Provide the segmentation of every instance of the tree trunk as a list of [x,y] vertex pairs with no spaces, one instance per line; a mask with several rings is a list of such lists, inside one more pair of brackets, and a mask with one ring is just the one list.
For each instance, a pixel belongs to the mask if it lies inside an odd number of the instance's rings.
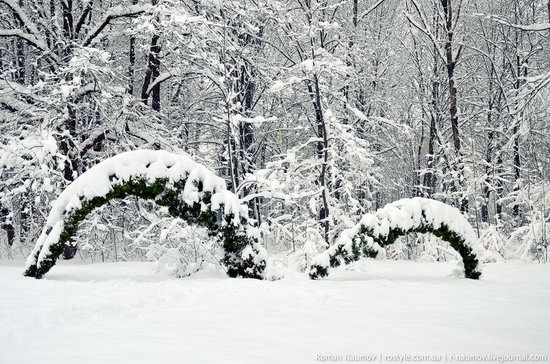
[[496,124],[494,121],[493,115],[495,107],[495,102],[498,106],[500,103],[501,93],[499,90],[499,96],[495,99],[493,99],[494,85],[494,73],[492,67],[489,76],[489,87],[488,91],[489,97],[487,117],[487,126],[489,130],[487,137],[487,144],[485,164],[485,181],[482,190],[483,202],[481,208],[481,218],[482,222],[489,223],[489,206],[491,194],[495,180],[494,177],[494,171],[493,160],[495,132]]
[[[464,185],[464,167],[461,146],[457,100],[457,89],[455,85],[455,76],[456,60],[453,51],[453,15],[452,0],[441,0],[442,5],[445,18],[445,28],[446,32],[445,51],[449,93],[449,110],[451,125],[453,144],[457,162],[453,168],[457,170],[458,180],[451,185],[451,191],[456,192]],[[465,212],[468,211],[468,201],[467,196],[460,195],[458,201],[461,211]]]
[[[156,82],[150,90],[149,89],[151,84],[155,82],[160,74],[160,55],[161,47],[159,43],[160,35],[156,34],[152,36],[148,57],[148,63],[141,94],[141,98],[143,103],[147,104],[150,93],[152,96],[152,109],[156,111],[160,111],[161,104],[160,103],[160,90],[161,82]],[[151,0],[152,5],[157,5],[160,0]]]
[[160,91],[161,83],[157,80],[160,75],[160,46],[158,43],[158,35],[157,37],[155,47],[151,49],[152,53],[152,65],[151,78],[152,82],[157,81],[152,88],[151,93],[152,91],[152,109],[156,111],[160,111],[161,106],[160,95]]
[[[15,52],[16,60],[15,64],[16,68],[16,80],[22,85],[26,84],[25,81],[25,66],[26,68],[25,61],[25,45],[22,39],[18,38],[15,41]],[[15,23],[20,29],[23,25],[19,18],[20,17],[15,16]],[[24,3],[20,0],[18,5],[23,8]]]
[[160,82],[158,82],[149,90],[150,86],[156,79],[160,73],[160,61],[159,56],[160,50],[159,39],[159,35],[152,35],[148,58],[148,64],[141,93],[142,102],[146,104],[148,103],[149,95],[152,94],[152,108],[156,111],[160,111]]
[[0,210],[0,226],[6,231],[8,246],[12,246],[15,239],[15,231],[14,227],[9,218],[9,211],[7,207],[1,207]]
[[134,93],[135,71],[135,40],[136,40],[134,36],[130,36],[129,47],[129,55],[128,78],[128,83],[127,90],[128,94],[133,95]]
[[[492,181],[491,175],[493,147],[493,141],[495,134],[493,130],[490,130],[488,134],[488,143],[486,152],[485,181],[483,188],[483,196],[484,200],[481,209],[481,220],[486,223],[489,222],[489,205],[491,190],[490,186]],[[491,109],[489,109],[488,121],[490,124],[491,114]]]
[[423,184],[427,191],[427,196],[432,197],[435,192],[435,175],[433,171],[434,170],[435,152],[435,146],[437,131],[437,117],[438,113],[437,108],[437,104],[439,84],[437,81],[432,81],[432,98],[431,102],[432,106],[430,121],[429,137],[428,142],[427,172],[424,176]]
[[[523,111],[520,111],[515,117],[513,129],[512,133],[514,138],[513,149],[513,166],[515,183],[514,184],[513,191],[517,194],[519,193],[521,185],[521,168],[520,145],[520,137],[519,133],[520,127],[523,117]],[[520,31],[516,29],[515,31],[516,65],[516,81],[515,85],[516,91],[518,95],[523,84],[522,77],[527,77],[527,67],[524,66],[524,62],[521,57],[520,52],[522,40],[522,35]],[[519,204],[515,203],[511,212],[516,219],[519,219],[521,213]],[[515,20],[517,24],[520,21],[519,6],[516,5],[515,14]],[[519,103],[516,107],[522,107]]]
[[[241,122],[239,126],[240,153],[242,176],[254,172],[254,162],[251,158],[252,148],[254,141],[254,128],[252,124],[247,122]],[[255,82],[251,79],[254,75],[252,65],[247,66],[243,65],[240,69],[240,84],[239,91],[242,108],[242,113],[246,116],[250,116],[254,105],[254,94],[256,87]],[[260,213],[257,198],[253,198],[248,203],[249,211],[251,216],[259,225],[260,221]],[[251,185],[243,188],[243,197],[255,192],[256,185]]]
[[[128,94],[133,96],[134,92],[135,72],[135,63],[136,59],[135,48],[136,38],[132,34],[129,41],[129,54],[128,77],[128,83],[127,90]],[[137,4],[138,0],[132,0],[132,4],[135,5]]]
[[317,152],[318,158],[322,161],[320,174],[318,180],[319,185],[321,188],[321,192],[322,206],[319,212],[319,220],[323,228],[325,244],[328,248],[330,244],[329,233],[330,227],[329,218],[328,191],[327,178],[328,170],[328,138],[326,124],[322,109],[318,75],[314,74],[313,87],[311,81],[308,85],[309,92],[312,98],[315,114],[317,129],[317,136],[322,139],[317,144]]
[[73,16],[72,12],[73,0],[64,0],[59,3],[61,3],[62,11],[63,27],[63,31],[64,35],[67,40],[73,40],[73,35],[74,25]]
[[[497,218],[500,222],[502,215],[503,208],[501,200],[503,196],[504,190],[504,186],[501,178],[498,178],[496,184],[496,194],[495,198],[496,204],[496,212]],[[497,165],[496,167],[497,175],[501,175],[503,171],[503,163],[502,154],[503,153],[499,152],[497,160]]]

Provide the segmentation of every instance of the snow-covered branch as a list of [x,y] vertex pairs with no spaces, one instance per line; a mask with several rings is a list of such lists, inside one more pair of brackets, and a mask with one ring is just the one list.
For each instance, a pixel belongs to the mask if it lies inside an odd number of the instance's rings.
[[100,34],[107,25],[113,20],[124,17],[134,17],[138,15],[142,14],[151,10],[153,6],[147,5],[132,5],[130,6],[116,6],[112,8],[108,11],[100,22],[88,33],[83,42],[81,46],[89,46]]
[[379,0],[379,1],[359,15],[359,20],[361,20],[377,9],[379,6],[383,4],[386,0]]
[[485,18],[507,26],[524,31],[529,32],[538,32],[550,30],[550,23],[537,23],[526,25],[516,24],[504,18],[498,17],[499,16],[479,14],[480,15],[485,17]]
[[32,34],[24,32],[18,29],[0,29],[0,37],[17,37],[22,39],[28,42],[32,45],[41,50],[46,51],[48,46],[44,43],[43,43]]
[[6,5],[15,13],[16,17],[20,20],[24,27],[30,34],[20,31],[12,30],[12,33],[10,35],[10,30],[0,30],[0,36],[16,36],[26,40],[38,48],[44,51],[48,49],[47,43],[43,37],[41,33],[36,26],[28,17],[23,10],[15,1],[11,0],[0,0],[0,3],[4,3]]
[[163,72],[155,79],[147,89],[146,92],[146,93],[148,96],[155,86],[173,77],[173,74],[169,72]]
[[412,26],[421,32],[429,38],[437,52],[438,56],[442,59],[443,62],[446,62],[446,57],[444,52],[440,45],[440,43],[430,29],[428,25],[428,22],[425,17],[416,1],[412,0],[412,2],[421,20],[422,24],[420,24],[415,20],[411,14],[404,10],[404,15]]

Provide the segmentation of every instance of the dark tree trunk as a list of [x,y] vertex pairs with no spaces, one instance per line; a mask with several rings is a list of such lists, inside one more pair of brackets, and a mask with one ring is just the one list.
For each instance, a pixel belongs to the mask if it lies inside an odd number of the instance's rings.
[[156,111],[160,111],[161,107],[160,92],[161,86],[161,82],[158,82],[158,78],[160,75],[160,52],[161,48],[158,42],[158,35],[155,44],[155,46],[151,48],[152,54],[152,63],[151,80],[155,83],[151,90],[152,96],[152,109]]
[[[504,186],[501,178],[498,178],[496,182],[496,194],[495,198],[496,202],[496,212],[498,220],[502,219],[502,214],[503,208],[501,200],[503,196],[504,190]],[[502,154],[500,153],[498,154],[496,170],[497,171],[497,175],[501,175],[504,169],[503,167],[503,163]]]
[[493,165],[493,157],[495,142],[495,132],[496,124],[494,121],[494,115],[495,103],[498,107],[502,93],[500,92],[496,99],[493,99],[494,85],[494,74],[492,68],[491,70],[489,80],[489,91],[488,89],[489,98],[487,118],[487,126],[489,130],[487,137],[487,144],[485,164],[485,178],[484,185],[482,189],[483,198],[483,202],[481,206],[481,221],[487,223],[489,222],[489,205],[494,183],[494,176],[495,170]]
[[[135,48],[136,38],[132,34],[129,41],[129,54],[128,77],[128,86],[127,90],[130,95],[134,94],[135,71],[135,63],[136,59]],[[132,4],[135,5],[137,4],[137,0],[132,0]]]
[[3,207],[1,208],[0,209],[0,226],[6,231],[8,246],[12,246],[15,239],[15,231],[14,227],[9,218],[9,212],[8,208],[4,207]]
[[[159,33],[152,36],[148,57],[148,63],[141,94],[141,98],[143,103],[147,104],[150,93],[152,96],[152,109],[156,111],[160,111],[161,104],[160,101],[160,90],[161,82],[158,82],[158,78],[160,74],[160,55],[161,47],[159,43],[160,37]],[[151,0],[152,5],[157,5],[160,0]],[[154,83],[153,88],[149,87]]]
[[160,82],[158,82],[149,90],[152,83],[156,80],[160,73],[160,61],[159,56],[160,50],[159,39],[159,35],[154,35],[152,36],[148,58],[148,64],[141,93],[142,102],[146,104],[148,103],[149,95],[152,94],[152,108],[156,111],[160,111]]
[[[244,123],[240,123],[239,128],[240,150],[241,167],[243,176],[248,173],[254,173],[254,161],[251,159],[252,149],[254,141],[254,128],[252,124],[246,122]],[[240,81],[242,98],[241,102],[243,109],[243,114],[247,116],[251,116],[251,112],[254,105],[254,94],[256,85],[251,78],[254,76],[252,69],[248,72],[246,66],[242,66],[241,69]],[[260,223],[260,216],[257,198],[253,198],[248,204],[251,217],[259,223]],[[256,186],[252,185],[248,187],[243,188],[243,195],[245,196],[255,192]]]
[[127,90],[128,94],[133,95],[134,93],[135,71],[135,37],[130,37],[129,54],[128,78],[128,85]]
[[[491,176],[492,168],[493,140],[495,136],[493,130],[490,130],[488,134],[488,143],[486,152],[485,181],[483,188],[483,196],[484,200],[481,206],[481,220],[486,223],[489,222],[489,205],[491,190],[490,188],[492,180]],[[491,111],[489,110],[488,118],[490,123],[491,115]]]
[[319,219],[324,232],[324,238],[326,246],[330,246],[329,232],[330,228],[329,219],[328,191],[327,176],[328,178],[328,138],[326,124],[322,109],[320,92],[318,76],[315,74],[313,77],[313,82],[308,83],[308,89],[311,96],[314,109],[317,128],[317,136],[322,139],[317,144],[317,156],[322,161],[320,174],[318,179],[318,183],[322,190],[321,195],[322,205],[319,212]]
[[[444,16],[445,14],[445,28],[446,34],[445,47],[446,65],[448,81],[449,95],[449,110],[452,134],[452,138],[457,162],[453,167],[458,173],[458,180],[451,184],[451,191],[455,192],[464,185],[464,169],[459,126],[459,120],[457,104],[457,89],[455,83],[455,71],[457,59],[453,53],[453,47],[454,37],[453,13],[452,0],[441,0]],[[468,212],[468,201],[467,196],[460,195],[458,201],[461,211]]]
[[[523,118],[523,111],[521,111],[514,123],[513,132],[514,139],[513,148],[513,161],[514,179],[515,181],[513,190],[516,194],[519,193],[521,187],[520,183],[521,175],[521,167],[520,144],[520,136],[519,134],[520,124]],[[517,78],[515,87],[519,91],[522,86],[522,82],[521,78],[527,78],[527,67],[523,65],[523,63],[518,52],[516,59],[516,68]],[[519,204],[514,204],[512,213],[515,218],[520,218],[521,213]],[[520,42],[518,31],[516,31],[516,46],[519,50]]]
[[[69,41],[73,39],[74,25],[73,16],[72,12],[73,0],[65,0],[61,1],[60,0],[62,11],[63,27],[63,31],[65,39],[69,40]],[[65,46],[71,46],[70,44]]]
[[433,171],[434,170],[435,152],[435,146],[437,131],[437,122],[438,108],[437,108],[439,84],[437,81],[432,81],[432,94],[431,107],[432,107],[430,120],[430,124],[428,144],[427,172],[424,176],[423,184],[427,191],[426,192],[428,197],[432,197],[435,191],[435,175]]
[[[513,133],[515,137],[513,148],[513,161],[514,177],[515,181],[513,189],[515,193],[518,193],[520,189],[521,167],[520,149],[519,126],[517,122],[513,129]],[[513,216],[518,217],[520,216],[520,206],[516,203],[513,207]]]

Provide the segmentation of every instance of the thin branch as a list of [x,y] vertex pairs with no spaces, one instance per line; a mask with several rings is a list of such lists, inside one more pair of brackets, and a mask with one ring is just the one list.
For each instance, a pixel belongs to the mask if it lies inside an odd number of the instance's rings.
[[387,0],[379,0],[378,2],[368,9],[359,15],[358,19],[360,21],[374,11]]
[[507,26],[524,31],[530,32],[534,32],[545,31],[550,30],[550,23],[536,23],[528,25],[516,24],[506,19],[502,18],[492,15],[477,14],[478,16],[482,16],[488,19]]
[[152,9],[150,5],[132,5],[123,7],[121,6],[117,6],[110,9],[99,24],[88,33],[83,42],[82,46],[86,47],[90,45],[100,34],[105,27],[110,24],[112,20],[123,17],[134,17],[144,13]]

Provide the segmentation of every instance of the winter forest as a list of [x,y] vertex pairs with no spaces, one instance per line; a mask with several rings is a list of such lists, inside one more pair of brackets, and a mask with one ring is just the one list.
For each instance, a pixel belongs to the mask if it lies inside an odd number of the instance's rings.
[[[213,1],[155,0],[142,2],[1,0],[0,37],[0,163],[1,257],[10,258],[27,255],[42,227],[52,202],[64,187],[97,162],[122,151],[148,148],[184,151],[225,179],[229,189],[248,204],[251,218],[261,231],[261,244],[271,252],[283,253],[303,269],[312,255],[331,245],[342,230],[356,223],[361,215],[400,198],[419,196],[436,199],[455,206],[465,214],[486,246],[501,258],[545,262],[549,261],[550,145],[548,106],[550,75],[550,4],[544,0],[454,1],[449,0],[315,1]],[[66,259],[78,254],[82,259],[97,261],[177,259],[183,271],[211,257],[201,229],[179,224],[148,202],[130,199],[115,203],[94,214],[78,232],[79,249],[64,251]],[[436,241],[404,239],[387,252],[390,258],[442,260],[447,250]]]
[[[121,153],[140,150],[166,151],[186,158],[206,167],[208,178],[239,198],[234,200],[218,187],[212,187],[212,202],[247,220],[254,232],[254,254],[267,261],[263,278],[273,281],[320,272],[339,255],[347,265],[352,260],[343,249],[352,228],[367,214],[409,208],[392,202],[437,200],[457,209],[450,215],[461,242],[479,241],[479,262],[488,265],[487,284],[497,277],[549,277],[550,249],[550,0],[0,0],[0,260],[19,269],[40,239],[50,211],[64,190],[95,165]],[[61,252],[62,259],[84,266],[95,266],[130,267],[150,261],[156,274],[179,278],[215,274],[228,265],[220,242],[211,238],[203,215],[192,215],[201,225],[173,217],[168,206],[136,195],[107,202],[75,223],[75,233]],[[445,231],[430,234],[419,224],[406,235],[388,218],[397,234],[387,246],[369,243],[363,254],[377,258],[355,268],[363,275],[372,266],[381,277],[393,267],[432,272],[442,280],[441,265],[463,259],[467,277],[477,266],[468,267],[468,251],[459,250]],[[532,340],[532,322],[517,316],[518,324],[535,355],[550,335],[547,329]],[[539,309],[550,302],[550,290],[528,301],[541,303],[529,313],[550,324],[549,312]],[[319,302],[317,290],[308,296],[293,285],[304,306]],[[436,219],[441,210],[421,205],[422,219]],[[47,285],[65,277],[63,269],[87,273],[60,261],[60,270]],[[504,339],[484,347],[491,352],[509,347]],[[224,362],[218,357],[192,356],[191,362]],[[346,353],[364,348],[350,343],[337,349]],[[17,283],[39,288],[42,282],[27,279]],[[321,303],[339,307],[338,298],[327,298]],[[260,299],[285,306],[267,293]],[[336,291],[341,282],[321,281]],[[335,279],[351,276],[349,271],[341,269]],[[303,362],[316,361],[314,353],[307,353]],[[510,286],[498,285],[493,292],[509,291]],[[289,360],[260,361],[252,355],[251,362],[294,362]],[[90,179],[83,190],[102,183]],[[131,162],[119,157],[121,169]],[[325,261],[314,258],[326,251]],[[537,289],[549,283],[537,280]],[[298,278],[294,285],[306,285]]]

